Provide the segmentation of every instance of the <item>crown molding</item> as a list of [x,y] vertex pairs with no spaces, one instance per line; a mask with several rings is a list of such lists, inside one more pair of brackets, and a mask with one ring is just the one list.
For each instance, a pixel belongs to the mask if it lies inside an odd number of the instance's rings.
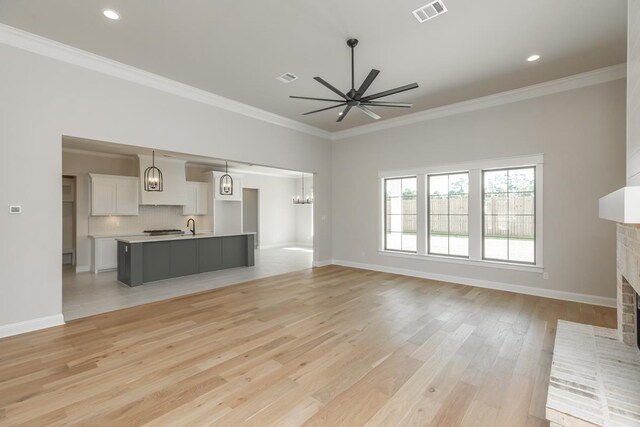
[[444,117],[502,105],[625,78],[627,73],[626,64],[620,64],[530,86],[418,112],[379,122],[335,132],[331,132],[236,101],[109,59],[0,23],[0,43],[65,62],[188,99],[310,135],[333,141],[343,140],[356,136]]
[[63,145],[62,150],[63,153],[75,154],[89,156],[94,156],[110,158],[131,160],[132,161],[136,161],[136,154],[126,155],[128,154],[113,153],[109,153],[97,151],[86,150],[82,149],[65,147]]
[[125,80],[198,102],[287,128],[325,139],[330,140],[332,133],[327,131],[230,99],[127,65],[92,53],[79,49],[0,23],[0,43],[58,60]]
[[332,140],[336,141],[370,133],[408,125],[439,118],[507,104],[561,92],[626,78],[626,63],[623,63],[563,78],[500,93],[426,110],[395,118],[385,120],[381,122],[364,125],[332,133]]

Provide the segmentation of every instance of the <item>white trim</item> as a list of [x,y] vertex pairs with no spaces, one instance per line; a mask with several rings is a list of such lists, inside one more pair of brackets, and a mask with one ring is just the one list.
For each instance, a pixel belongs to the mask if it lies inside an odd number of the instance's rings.
[[533,287],[506,283],[489,281],[457,276],[453,276],[408,269],[361,263],[342,260],[333,260],[332,264],[340,266],[355,268],[402,275],[463,285],[504,291],[553,299],[610,307],[616,307],[616,299],[598,296]]
[[399,117],[336,132],[332,133],[332,140],[337,141],[361,135],[444,117],[507,104],[566,91],[626,78],[626,63],[623,63],[558,79],[474,99],[417,112]]
[[227,98],[125,64],[79,49],[0,23],[0,43],[58,60],[158,90],[256,119],[325,139],[330,141],[332,133],[309,125]]
[[121,159],[134,160],[137,155],[133,154],[129,155],[116,153],[109,153],[97,151],[93,151],[66,147],[62,146],[62,152],[66,153],[90,156],[95,156]]
[[16,335],[29,332],[61,325],[65,324],[63,315],[61,314],[51,316],[38,318],[20,322],[0,326],[0,338]]
[[544,155],[542,153],[529,155],[476,160],[451,164],[440,164],[400,170],[396,170],[382,171],[378,173],[378,178],[390,178],[428,174],[465,172],[475,169],[485,170],[494,169],[536,165],[544,163]]
[[313,266],[314,268],[318,267],[322,267],[334,264],[334,261],[332,260],[324,260],[322,261],[313,261]]
[[[379,190],[379,228],[378,249],[379,253],[392,254],[403,257],[418,257],[417,259],[440,261],[446,259],[449,263],[454,258],[456,263],[462,264],[501,268],[505,265],[516,266],[515,270],[543,272],[543,200],[544,196],[543,181],[544,154],[534,154],[532,155],[481,160],[445,165],[434,165],[423,167],[400,170],[378,172]],[[417,197],[418,208],[417,235],[418,240],[417,251],[413,253],[390,251],[386,250],[384,243],[385,230],[384,213],[385,198],[384,189],[384,180],[410,176],[415,176],[419,180],[430,174],[468,172],[469,176],[469,254],[468,258],[458,258],[429,254],[425,246],[428,238],[427,223],[425,215],[420,215],[423,203],[428,216],[428,196],[425,190],[425,185],[418,186]],[[535,264],[525,264],[482,259],[482,171],[496,169],[526,167],[534,166],[536,173],[535,199],[536,203],[535,246]]]
[[284,242],[286,243],[281,243],[266,245],[260,245],[258,249],[269,249],[278,248],[293,247],[312,248],[309,244],[305,244],[297,242]]
[[418,260],[440,262],[483,267],[505,269],[542,274],[545,268],[541,265],[520,264],[505,262],[486,260],[478,260],[466,258],[449,256],[442,256],[430,254],[396,252],[387,250],[379,250],[378,253],[380,255],[401,258],[417,259]]
[[75,271],[76,273],[85,272],[89,272],[91,269],[92,268],[88,265],[83,265],[81,266],[76,266]]

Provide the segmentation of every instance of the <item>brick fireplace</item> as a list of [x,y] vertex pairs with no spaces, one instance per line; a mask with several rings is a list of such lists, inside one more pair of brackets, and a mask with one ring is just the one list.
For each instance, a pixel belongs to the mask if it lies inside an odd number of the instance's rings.
[[625,344],[635,346],[638,344],[637,293],[640,293],[640,225],[622,224],[617,224],[617,313],[618,333],[620,338]]
[[640,426],[640,348],[638,340],[638,318],[637,297],[640,286],[640,225],[626,224],[618,222],[617,230],[617,330],[559,320],[557,330],[546,408],[546,415],[551,427],[588,426]]

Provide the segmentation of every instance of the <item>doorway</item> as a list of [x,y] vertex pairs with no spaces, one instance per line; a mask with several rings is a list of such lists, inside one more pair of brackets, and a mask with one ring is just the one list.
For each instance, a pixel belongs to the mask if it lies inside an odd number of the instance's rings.
[[254,241],[256,246],[254,247],[259,248],[259,190],[252,188],[243,188],[242,219],[243,217],[243,232],[252,232],[256,233]]
[[63,176],[62,181],[62,265],[66,265],[75,266],[76,262],[75,232],[76,228],[76,186],[75,177],[71,176]]

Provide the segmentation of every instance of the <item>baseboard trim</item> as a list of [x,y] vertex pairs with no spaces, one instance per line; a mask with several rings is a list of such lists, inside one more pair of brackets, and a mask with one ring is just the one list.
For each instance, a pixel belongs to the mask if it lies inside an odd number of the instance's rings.
[[0,326],[0,338],[12,336],[42,329],[63,325],[65,324],[64,318],[62,314],[49,316]]
[[453,283],[490,289],[499,290],[528,295],[601,306],[610,307],[617,307],[617,302],[615,298],[609,298],[598,296],[561,291],[531,287],[507,283],[489,281],[464,277],[454,276],[414,270],[392,267],[354,262],[343,260],[333,260],[329,263],[336,265],[382,272]]
[[322,267],[334,264],[334,261],[332,260],[324,260],[322,261],[313,261],[313,267]]
[[306,244],[297,242],[288,242],[286,243],[275,244],[269,245],[260,245],[259,249],[266,249],[279,248],[292,247],[313,248],[313,246],[311,245]]
[[90,266],[88,265],[84,265],[86,266],[76,266],[75,271],[76,273],[85,272],[89,272],[90,270]]

